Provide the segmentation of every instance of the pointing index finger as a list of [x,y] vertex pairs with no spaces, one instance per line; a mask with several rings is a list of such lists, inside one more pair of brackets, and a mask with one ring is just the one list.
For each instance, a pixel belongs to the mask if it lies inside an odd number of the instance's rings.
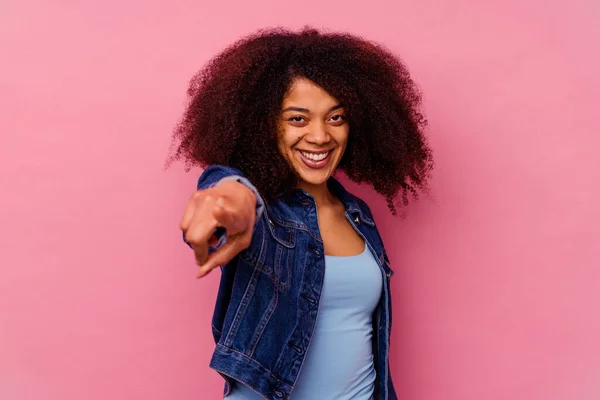
[[235,239],[230,237],[226,243],[218,250],[212,254],[204,264],[200,266],[200,270],[198,276],[198,278],[202,277],[206,275],[213,269],[221,265],[224,265],[228,263],[240,252],[241,248],[236,242]]

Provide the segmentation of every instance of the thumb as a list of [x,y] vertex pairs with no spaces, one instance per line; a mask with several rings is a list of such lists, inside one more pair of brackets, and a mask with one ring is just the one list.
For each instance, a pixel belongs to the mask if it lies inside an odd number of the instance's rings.
[[206,262],[202,265],[200,267],[199,273],[197,277],[200,278],[206,275],[213,269],[219,266],[228,264],[240,251],[242,249],[233,242],[231,241],[226,243],[218,250],[210,256]]

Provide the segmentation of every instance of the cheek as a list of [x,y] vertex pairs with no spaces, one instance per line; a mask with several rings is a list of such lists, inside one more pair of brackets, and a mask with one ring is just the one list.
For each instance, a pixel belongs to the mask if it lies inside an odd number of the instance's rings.
[[291,148],[295,142],[293,133],[292,133],[284,128],[280,128],[278,135],[277,143],[279,152],[288,163],[291,164],[292,160],[291,154],[292,150]]
[[336,136],[336,140],[340,147],[345,148],[348,142],[349,132],[349,130],[347,126],[338,131]]
[[298,135],[293,128],[281,128],[279,132],[278,141],[278,146],[281,152],[290,152],[292,147],[297,143],[298,139]]
[[349,130],[350,129],[347,128],[340,130],[336,136],[336,140],[341,151],[339,153],[338,158],[338,162],[342,159],[345,153],[347,147],[349,134]]

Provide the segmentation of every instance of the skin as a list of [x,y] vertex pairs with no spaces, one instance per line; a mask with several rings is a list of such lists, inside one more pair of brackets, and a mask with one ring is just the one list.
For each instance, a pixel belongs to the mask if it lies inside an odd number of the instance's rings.
[[[300,179],[299,187],[310,193],[317,199],[322,200],[329,195],[325,184],[335,171],[345,151],[348,140],[349,128],[342,105],[324,90],[307,79],[298,78],[292,84],[283,102],[279,125],[280,132],[278,142],[278,147],[280,152],[296,172]],[[332,153],[331,159],[326,167],[317,169],[309,168],[302,160],[301,150],[311,152],[322,152],[328,150]]]
[[[365,248],[364,242],[346,218],[344,205],[327,188],[326,182],[333,174],[343,156],[348,140],[349,128],[342,105],[326,91],[307,79],[297,78],[292,84],[282,103],[282,110],[278,123],[279,130],[278,149],[298,175],[299,179],[298,187],[313,195],[317,207],[319,228],[326,255],[349,256],[360,254]],[[181,223],[181,229],[194,250],[196,262],[200,267],[198,277],[205,276],[213,269],[230,261],[250,245],[254,223],[256,199],[252,191],[238,182],[227,181],[213,188],[196,191],[188,202]],[[311,168],[304,163],[300,151],[321,153],[327,151],[331,152],[327,165],[321,168]],[[214,230],[218,226],[226,228],[228,236],[227,243],[209,257],[208,250]]]

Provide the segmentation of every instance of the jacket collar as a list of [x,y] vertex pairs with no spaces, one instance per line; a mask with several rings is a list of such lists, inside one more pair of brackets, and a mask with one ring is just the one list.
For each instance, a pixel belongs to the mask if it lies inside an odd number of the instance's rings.
[[[327,182],[328,187],[332,192],[343,204],[347,214],[351,216],[354,220],[357,216],[361,220],[369,225],[374,225],[374,223],[367,206],[363,201],[346,190],[342,184],[338,180],[331,176]],[[294,191],[294,196],[297,199],[304,197],[313,197],[304,190],[299,188]]]

